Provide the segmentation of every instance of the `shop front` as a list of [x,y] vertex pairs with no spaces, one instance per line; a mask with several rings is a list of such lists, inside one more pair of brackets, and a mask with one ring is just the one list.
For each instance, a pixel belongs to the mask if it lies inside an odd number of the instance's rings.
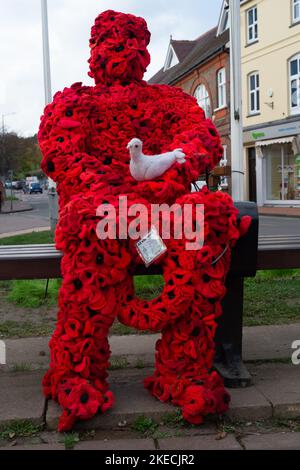
[[[282,128],[265,128],[266,131],[252,132],[255,142],[249,140],[249,135],[246,149],[248,156],[248,161],[250,161],[250,156],[255,156],[255,165],[254,170],[248,163],[248,170],[249,188],[251,188],[251,181],[256,180],[256,189],[255,193],[257,202],[259,206],[269,205],[278,206],[300,206],[300,128],[296,134],[278,138],[264,138],[279,133]],[[300,127],[300,123],[295,125]],[[250,174],[253,170],[255,174]]]

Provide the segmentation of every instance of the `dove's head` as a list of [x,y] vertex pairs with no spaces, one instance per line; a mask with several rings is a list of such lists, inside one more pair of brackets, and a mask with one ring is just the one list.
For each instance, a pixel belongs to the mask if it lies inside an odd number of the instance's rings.
[[127,148],[129,150],[131,158],[134,158],[140,156],[142,153],[143,143],[140,139],[136,138],[134,138],[128,143]]
[[89,60],[90,66],[90,70],[89,75],[95,79],[96,83],[110,85],[114,83],[120,83],[124,85],[134,80],[139,81],[143,79],[143,76],[150,62],[150,56],[147,48],[151,36],[148,30],[146,21],[143,18],[109,10],[102,13],[96,18],[94,26],[92,27],[90,43],[91,52],[91,56]]

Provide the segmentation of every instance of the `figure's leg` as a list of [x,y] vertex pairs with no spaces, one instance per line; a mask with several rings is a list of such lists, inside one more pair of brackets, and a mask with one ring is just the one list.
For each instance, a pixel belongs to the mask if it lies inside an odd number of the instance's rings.
[[190,284],[194,291],[193,299],[188,309],[182,312],[182,316],[163,328],[162,335],[156,346],[156,369],[154,375],[145,380],[145,385],[155,397],[162,401],[170,401],[181,408],[185,419],[194,424],[200,424],[206,414],[220,414],[227,410],[230,399],[228,394],[225,390],[222,379],[216,372],[212,371],[215,352],[215,345],[214,340],[216,328],[216,319],[222,314],[221,302],[226,292],[225,281],[230,265],[231,247],[238,236],[238,231],[235,225],[235,213],[231,203],[220,205],[226,197],[217,193],[196,193],[186,198],[184,196],[179,203],[191,202],[205,205],[205,218],[204,245],[200,250],[188,252],[178,244],[178,258],[181,269],[191,273]]
[[99,412],[103,412],[113,406],[113,395],[110,391],[107,381],[110,351],[107,337],[110,328],[117,314],[117,293],[119,289],[120,281],[124,275],[123,270],[116,267],[112,273],[111,265],[113,258],[110,243],[97,240],[94,234],[77,244],[76,249],[65,254],[62,262],[63,282],[59,296],[59,313],[56,329],[50,342],[51,356],[50,368],[43,380],[44,392],[47,397],[56,400],[64,408],[59,424],[59,431],[69,430],[77,420],[87,420]]
[[222,378],[215,372],[211,372],[214,355],[214,343],[213,339],[216,327],[212,305],[209,312],[207,308],[207,313],[203,318],[199,318],[199,313],[192,310],[184,318],[180,319],[174,324],[167,327],[162,331],[162,337],[156,344],[156,369],[154,375],[145,380],[145,387],[149,389],[152,394],[161,401],[170,401],[182,409],[183,418],[194,424],[202,423],[203,417],[209,414],[220,414],[227,410],[230,399],[224,388]]

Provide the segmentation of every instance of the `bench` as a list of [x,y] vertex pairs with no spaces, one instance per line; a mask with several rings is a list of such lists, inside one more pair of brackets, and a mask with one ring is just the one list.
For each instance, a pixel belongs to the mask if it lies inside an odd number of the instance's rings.
[[[227,387],[243,387],[251,385],[252,379],[242,361],[243,296],[244,282],[244,277],[254,277],[257,270],[270,269],[279,269],[300,268],[300,235],[278,236],[258,236],[258,216],[256,203],[243,203],[236,203],[240,217],[246,214],[251,215],[253,221],[249,232],[237,244],[233,251],[231,267],[227,280],[227,293],[223,301],[223,314],[219,321],[216,337],[216,350],[215,367],[223,377]],[[25,279],[49,279],[61,277],[60,264],[62,253],[57,250],[53,244],[44,245],[26,245],[0,246],[0,280]],[[141,266],[134,274],[139,275],[161,274],[159,266],[147,268]]]

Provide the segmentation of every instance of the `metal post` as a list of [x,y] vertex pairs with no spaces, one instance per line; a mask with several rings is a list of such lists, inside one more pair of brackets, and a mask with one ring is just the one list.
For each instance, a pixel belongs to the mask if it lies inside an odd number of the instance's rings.
[[12,213],[13,209],[13,199],[14,195],[12,183],[13,183],[13,170],[11,170],[9,171],[10,181],[11,186],[10,189],[11,198],[10,205],[10,210]]
[[44,76],[45,103],[47,104],[52,101],[51,80],[50,59],[49,39],[48,24],[48,17],[47,0],[41,0],[42,20],[43,47],[43,54]]
[[232,196],[235,201],[244,201],[244,166],[243,143],[242,101],[241,66],[241,34],[240,29],[241,25],[240,12],[240,0],[229,0],[230,32],[230,62],[231,78],[230,82],[231,90],[231,145],[232,189]]
[[239,239],[232,253],[231,264],[231,269],[226,281],[227,293],[222,302],[223,312],[222,316],[217,319],[218,325],[215,338],[216,348],[216,353],[214,365],[223,378],[226,386],[231,388],[240,387],[245,387],[251,385],[252,381],[251,377],[242,360],[243,313],[244,287],[244,277],[254,277],[256,273],[257,264],[259,221],[257,207],[256,203],[248,202],[239,202],[234,205],[239,211],[238,220],[247,215],[251,217],[252,223],[249,230],[245,236]]
[[[48,105],[52,100],[51,80],[50,57],[49,39],[48,22],[48,17],[47,0],[41,0],[42,22],[43,46],[43,54],[44,76],[45,102]],[[58,198],[56,190],[56,185],[54,181],[49,178],[48,181],[49,211],[50,213],[50,223],[51,231],[54,231],[57,223],[58,217]]]

